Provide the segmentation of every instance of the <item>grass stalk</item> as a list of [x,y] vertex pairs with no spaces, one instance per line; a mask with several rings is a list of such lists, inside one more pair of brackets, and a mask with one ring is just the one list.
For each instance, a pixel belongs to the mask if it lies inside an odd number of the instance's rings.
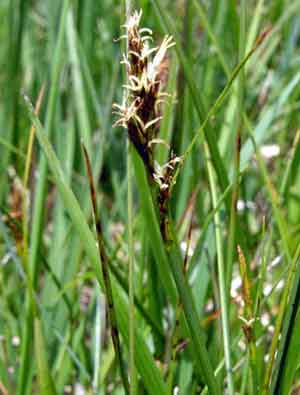
[[[131,145],[128,139],[127,146],[127,212],[128,234],[129,269],[128,272],[129,298],[129,366],[130,388],[130,395],[136,395],[136,372],[134,358],[135,358],[134,354],[135,352],[134,348],[135,344],[134,336],[135,330],[135,312],[134,305],[135,307],[134,297],[135,293],[134,286],[134,250],[133,227],[133,197],[132,172],[131,149]],[[125,8],[126,22],[128,22],[132,11],[131,0],[125,0]],[[127,39],[125,52],[128,57],[128,41]]]
[[[35,115],[30,102],[27,105],[30,118],[36,129],[36,134],[40,144],[47,159],[64,205],[83,244],[86,252],[91,262],[97,281],[102,289],[105,289],[101,268],[99,266],[99,252],[85,217],[74,194],[66,182],[63,170],[42,126],[39,120]],[[160,372],[155,364],[152,356],[148,348],[145,343],[139,328],[135,327],[135,351],[136,365],[143,380],[146,389],[151,392],[154,387],[159,395],[166,395],[166,389]],[[128,307],[124,298],[121,294],[117,283],[113,280],[113,293],[115,301],[116,312],[116,316],[122,336],[127,346],[129,345],[128,324]]]
[[90,192],[92,205],[97,237],[97,241],[99,256],[105,288],[105,294],[107,299],[108,315],[111,328],[111,335],[116,357],[120,370],[123,384],[126,395],[129,395],[129,387],[124,360],[122,354],[120,339],[113,298],[112,288],[109,271],[108,257],[106,253],[102,231],[102,227],[97,207],[96,190],[94,184],[91,165],[87,150],[83,144],[82,144],[87,170],[90,188]]
[[[197,90],[194,82],[193,73],[185,55],[182,45],[180,45],[180,39],[174,26],[170,21],[169,17],[164,7],[156,0],[150,0],[154,5],[158,17],[162,20],[167,32],[173,36],[176,41],[176,45],[175,48],[183,69],[196,111],[199,121],[203,126],[201,129],[201,135],[203,130],[210,150],[212,159],[218,176],[218,179],[223,191],[225,190],[228,184],[228,178],[218,147],[215,143],[215,134],[208,121],[209,119],[206,120],[207,109],[201,92]],[[190,154],[191,149],[199,136],[197,133],[193,139],[194,143],[189,145],[188,152]],[[184,156],[184,161],[187,156],[187,151]],[[177,177],[175,177],[174,182],[175,182]]]
[[[180,171],[195,145],[199,138],[201,138],[203,134],[206,136],[206,128],[210,121],[213,116],[215,116],[229,92],[232,85],[243,68],[247,62],[262,43],[265,39],[269,32],[269,30],[265,30],[260,34],[251,50],[246,54],[244,58],[235,68],[232,73],[230,78],[222,91],[208,112],[203,121],[200,127],[195,134],[192,140],[185,151],[182,157],[182,160],[179,167],[178,167],[173,179],[173,185],[175,185]],[[227,189],[225,185],[224,190]],[[220,183],[220,186],[224,182]],[[217,176],[220,177],[221,175]]]
[[[227,300],[230,301],[230,294],[232,275],[234,255],[235,257],[236,232],[239,227],[237,213],[237,206],[239,194],[240,150],[241,152],[241,134],[243,117],[242,117],[244,105],[245,77],[245,68],[242,68],[238,76],[237,83],[237,101],[236,120],[235,124],[236,130],[236,143],[234,167],[233,183],[234,185],[231,200],[230,216],[229,227],[228,244],[226,262],[226,276]],[[246,26],[246,4],[243,0],[240,5],[240,22],[239,45],[239,62],[241,62],[245,56]]]
[[[167,264],[172,274],[182,306],[187,327],[190,334],[190,341],[192,342],[196,366],[198,370],[203,375],[208,386],[209,392],[212,395],[220,393],[216,383],[208,352],[206,348],[204,338],[199,324],[199,320],[196,311],[194,299],[189,286],[182,270],[182,258],[178,255],[177,247],[173,248],[167,239],[165,244],[158,225],[158,214],[151,196],[156,195],[156,191],[150,191],[144,168],[142,168],[142,163],[135,152],[135,173],[137,178],[137,182],[140,188],[141,197],[144,207],[143,209],[145,218],[151,238],[155,235],[157,242],[156,246],[163,245],[163,253],[167,258]],[[168,287],[164,278],[162,285]],[[167,293],[169,291],[166,287]]]
[[[214,215],[215,234],[217,254],[218,277],[221,309],[221,318],[223,338],[223,343],[228,385],[229,394],[234,395],[234,384],[232,368],[230,345],[229,318],[227,298],[225,277],[224,258],[223,253],[221,229],[222,225],[220,219],[220,215],[217,210]],[[204,148],[206,156],[206,161],[211,193],[213,209],[217,206],[218,203],[217,188],[213,171],[214,171],[210,159],[208,146],[204,142]]]
[[131,161],[130,144],[128,140],[127,149],[127,177],[128,189],[127,193],[128,199],[128,240],[129,262],[128,282],[129,286],[129,360],[130,382],[130,395],[136,395],[136,376],[134,358],[134,338],[135,316],[134,305],[135,307],[134,298],[134,250],[133,227],[133,207],[132,184],[132,165]]
[[[30,173],[30,170],[32,159],[33,148],[35,131],[35,127],[33,125],[30,129],[28,146],[27,151],[25,167],[23,182],[23,221],[22,226],[23,224],[23,249],[22,253],[24,257],[28,257],[28,210],[29,212],[28,203],[28,197],[27,190]],[[41,88],[36,104],[35,109],[35,114],[38,116],[41,106],[44,94],[44,87]]]

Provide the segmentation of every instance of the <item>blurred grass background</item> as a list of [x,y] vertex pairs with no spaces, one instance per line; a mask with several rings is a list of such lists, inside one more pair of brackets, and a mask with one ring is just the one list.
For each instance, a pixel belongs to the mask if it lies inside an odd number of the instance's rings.
[[[173,255],[166,254],[149,216],[147,193],[137,166],[133,166],[128,153],[126,131],[113,127],[112,103],[122,101],[125,72],[120,62],[124,45],[118,39],[124,32],[121,27],[126,21],[125,4],[116,1],[2,0],[0,4],[0,75],[1,95],[0,118],[0,302],[0,394],[124,394],[109,334],[104,295],[95,241],[88,182],[81,146],[83,140],[91,158],[106,246],[109,257],[122,348],[132,383],[131,394],[176,394],[185,395],[205,393],[234,394],[300,394],[300,321],[299,308],[300,182],[299,161],[300,1],[232,0],[191,1],[143,0],[133,2],[132,9],[143,9],[142,26],[153,30],[154,46],[159,44],[167,33],[173,35],[177,45],[170,50],[166,62],[168,69],[164,89],[171,95],[164,106],[159,137],[165,140],[178,155],[182,156],[232,75],[235,66],[241,62],[265,29],[271,30],[236,77],[227,95],[213,115],[186,159],[172,196],[170,211],[183,264],[186,255],[188,289],[192,292],[199,326],[211,365],[216,372],[216,389],[211,388],[204,372],[199,370],[188,330],[178,318],[182,312],[172,273],[165,264]],[[28,108],[24,95],[35,105],[40,94],[39,121]],[[167,149],[160,144],[155,151],[160,164],[166,160]],[[134,311],[134,342],[130,341],[129,315]],[[136,299],[128,298],[130,282]],[[222,321],[225,315],[228,319],[226,335]],[[38,137],[33,139],[32,120]]]

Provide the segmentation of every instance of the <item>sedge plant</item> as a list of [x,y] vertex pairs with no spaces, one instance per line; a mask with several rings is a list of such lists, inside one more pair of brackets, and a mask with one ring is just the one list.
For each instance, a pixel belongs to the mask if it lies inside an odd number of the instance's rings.
[[3,0],[0,4],[0,76],[3,96],[0,112],[0,393],[24,395],[88,394],[92,395],[185,395],[208,394],[290,395],[300,393],[299,322],[300,181],[299,174],[299,1],[177,1],[159,0],[114,2],[37,0],[33,2]]

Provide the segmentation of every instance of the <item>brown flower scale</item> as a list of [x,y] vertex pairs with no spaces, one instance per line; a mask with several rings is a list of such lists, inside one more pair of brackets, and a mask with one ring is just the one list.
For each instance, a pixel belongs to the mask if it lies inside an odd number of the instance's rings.
[[114,104],[113,107],[120,118],[115,122],[114,126],[121,125],[127,129],[128,136],[144,163],[150,180],[158,184],[159,188],[159,193],[157,199],[160,211],[161,229],[164,239],[167,239],[167,202],[170,196],[170,187],[176,165],[181,160],[171,152],[170,159],[165,165],[161,166],[154,160],[154,149],[155,145],[163,142],[157,138],[161,118],[160,103],[164,101],[163,98],[168,95],[160,90],[165,76],[166,60],[166,53],[169,48],[174,45],[172,37],[166,36],[158,48],[149,48],[148,42],[153,39],[151,29],[139,28],[142,13],[135,12],[129,19],[125,26],[127,34],[122,37],[127,39],[128,47],[128,56],[123,58],[123,62],[126,66],[128,78],[128,83],[124,86],[125,92],[123,104]]

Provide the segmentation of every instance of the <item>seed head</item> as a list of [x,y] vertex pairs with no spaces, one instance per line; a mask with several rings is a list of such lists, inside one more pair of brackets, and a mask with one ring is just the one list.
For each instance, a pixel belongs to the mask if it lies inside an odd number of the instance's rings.
[[161,91],[162,87],[162,72],[165,68],[164,64],[167,51],[174,44],[171,36],[166,36],[159,47],[150,47],[148,42],[152,41],[152,31],[147,28],[140,28],[140,23],[142,12],[134,12],[125,25],[126,33],[123,37],[126,37],[128,49],[127,56],[123,55],[122,63],[125,64],[128,76],[127,80],[127,84],[123,87],[125,91],[123,104],[114,104],[115,113],[119,115],[119,119],[115,122],[114,126],[120,125],[126,128],[131,141],[144,162],[150,176],[153,180],[155,172],[153,145],[149,143],[157,137],[160,121],[162,119],[160,107],[166,94]]

